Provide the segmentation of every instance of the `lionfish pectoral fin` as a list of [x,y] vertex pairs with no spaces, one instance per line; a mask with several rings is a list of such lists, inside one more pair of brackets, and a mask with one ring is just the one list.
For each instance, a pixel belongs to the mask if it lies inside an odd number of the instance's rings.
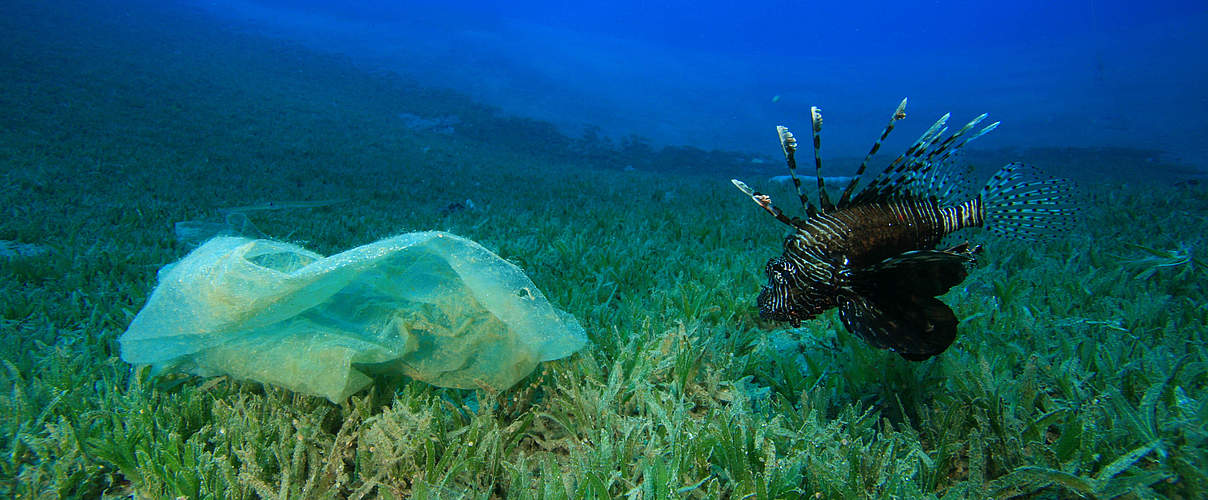
[[944,250],[943,252],[961,255],[967,257],[971,263],[975,261],[976,255],[980,254],[983,249],[981,245],[966,241]]
[[892,339],[895,328],[887,324],[891,322],[876,304],[862,295],[845,295],[840,297],[838,310],[841,321],[849,332],[859,337],[874,347],[882,349],[890,349],[893,343]]
[[967,266],[974,262],[973,254],[976,250],[963,243],[948,250],[924,250],[907,252],[851,273],[853,284],[856,289],[879,296],[891,296],[897,294],[904,294],[934,297],[945,293],[954,286],[964,280],[968,273]]
[[955,340],[958,320],[949,307],[934,297],[913,295],[905,295],[898,297],[867,297],[859,295],[852,295],[841,298],[839,308],[841,320],[849,331],[875,347],[892,350],[905,359],[912,361],[921,361],[944,352]]
[[873,265],[853,271],[849,283],[851,292],[840,299],[840,317],[847,329],[875,347],[892,350],[908,360],[921,361],[943,352],[954,341],[958,322],[952,310],[935,297],[943,294],[966,278],[968,265],[973,262],[973,247],[963,244],[952,247],[951,251],[927,250],[906,252]]

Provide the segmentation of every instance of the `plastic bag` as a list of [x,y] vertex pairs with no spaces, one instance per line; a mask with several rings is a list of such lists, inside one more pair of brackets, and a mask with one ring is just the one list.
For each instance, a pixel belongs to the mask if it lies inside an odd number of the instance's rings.
[[396,236],[327,257],[284,242],[223,236],[210,240],[178,262],[160,269],[158,285],[120,340],[122,359],[132,364],[151,364],[156,372],[179,371],[204,376],[225,375],[268,383],[339,402],[371,383],[369,373],[394,369],[416,379],[442,387],[507,389],[532,371],[539,362],[566,357],[586,345],[585,331],[572,316],[553,307],[520,269],[471,241],[444,232],[421,232]]

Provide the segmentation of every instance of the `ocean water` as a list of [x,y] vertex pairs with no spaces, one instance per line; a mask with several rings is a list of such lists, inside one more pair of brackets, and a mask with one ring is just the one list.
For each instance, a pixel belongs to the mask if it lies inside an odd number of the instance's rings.
[[951,111],[958,118],[987,113],[1004,123],[992,147],[1126,148],[1150,151],[1202,167],[1208,160],[1199,132],[1206,128],[1205,68],[1197,54],[1208,42],[1204,5],[1189,0],[1148,3],[1089,1],[978,4],[954,1],[802,6],[792,2],[761,2],[751,6],[720,2],[675,2],[584,6],[569,2],[526,2],[522,5],[462,4],[448,8],[371,1],[352,8],[321,2],[206,2],[207,10],[232,22],[255,22],[256,29],[403,73],[426,85],[451,88],[514,114],[552,122],[571,135],[586,126],[599,126],[612,138],[638,134],[658,145],[694,145],[700,148],[758,152],[769,150],[769,122],[803,126],[810,106],[822,106],[833,124],[827,135],[829,151],[857,157],[867,148],[868,130],[877,130],[901,97],[913,99],[912,113],[923,121]]
[[[279,0],[141,1],[18,1],[0,5],[0,456],[0,496],[7,498],[941,498],[1201,498],[1208,487],[1208,257],[1208,189],[1208,62],[1208,6],[1199,1],[953,2],[804,5],[800,2],[503,3],[313,2]],[[565,359],[546,361],[512,388],[442,389],[381,368],[368,388],[336,402],[181,361],[158,372],[123,361],[120,339],[169,266],[216,234],[274,239],[327,256],[402,233],[433,230],[463,235],[518,267],[552,304],[582,323],[589,345]],[[787,175],[775,125],[787,125],[801,140],[800,162],[811,184],[810,107],[822,109],[821,156],[824,176],[850,177],[903,97],[910,105],[870,167],[878,172],[946,112],[954,129],[984,112],[1000,126],[964,149],[955,162],[972,194],[1007,162],[1022,162],[1078,184],[1069,229],[1027,242],[972,228],[952,237],[985,246],[966,278],[941,297],[959,320],[956,343],[931,361],[910,362],[852,336],[834,311],[793,326],[761,318],[756,304],[767,260],[781,253],[786,230],[729,182],[740,178],[791,216],[805,216]],[[186,338],[165,343],[165,350],[213,348]]]

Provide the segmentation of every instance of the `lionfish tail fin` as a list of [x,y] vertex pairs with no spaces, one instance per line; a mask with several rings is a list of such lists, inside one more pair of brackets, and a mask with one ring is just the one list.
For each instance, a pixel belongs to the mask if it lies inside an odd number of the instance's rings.
[[1078,210],[1074,185],[1070,180],[1050,176],[1033,167],[1011,162],[998,171],[981,191],[979,198],[984,211],[984,226],[997,233],[1026,240],[1034,240],[1066,230],[1074,223]]

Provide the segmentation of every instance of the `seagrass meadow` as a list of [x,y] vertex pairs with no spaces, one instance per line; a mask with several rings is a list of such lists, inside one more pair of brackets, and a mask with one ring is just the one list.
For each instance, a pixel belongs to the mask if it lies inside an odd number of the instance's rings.
[[[0,498],[41,498],[1203,498],[1208,487],[1208,260],[1208,192],[1202,184],[1124,181],[1098,172],[1167,171],[1126,151],[1013,151],[1010,157],[1059,173],[1080,172],[1083,210],[1075,231],[1035,244],[973,231],[960,234],[987,247],[968,278],[942,298],[960,318],[960,335],[948,352],[919,364],[870,347],[845,331],[833,311],[794,329],[760,320],[755,307],[764,262],[780,252],[783,229],[733,187],[726,167],[694,172],[673,158],[730,158],[728,153],[564,137],[546,123],[510,118],[452,93],[420,88],[397,76],[368,71],[347,60],[204,25],[150,2],[136,18],[105,12],[91,3],[17,2],[0,19],[0,177],[0,377]],[[402,232],[441,229],[472,239],[520,266],[555,305],[578,317],[591,339],[587,349],[549,363],[507,391],[441,389],[401,377],[384,377],[343,404],[227,377],[158,376],[120,361],[117,339],[146,300],[160,268],[188,252],[172,230],[177,221],[220,220],[222,208],[256,206],[248,218],[265,235],[329,254]],[[969,157],[979,172],[999,167],[995,153]],[[445,123],[450,127],[419,127],[401,113]],[[658,169],[662,157],[679,169]]]

